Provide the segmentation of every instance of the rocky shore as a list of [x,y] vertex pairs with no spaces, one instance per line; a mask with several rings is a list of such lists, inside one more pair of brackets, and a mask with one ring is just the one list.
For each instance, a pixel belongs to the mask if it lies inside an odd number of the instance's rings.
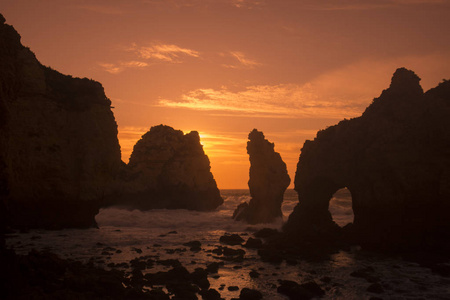
[[[279,234],[275,229],[262,229],[250,235],[244,232],[239,234],[224,234],[216,243],[204,244],[197,240],[187,241],[178,245],[169,242],[180,233],[170,231],[165,238],[168,242],[139,248],[135,247],[128,250],[97,242],[99,255],[83,262],[60,258],[53,253],[32,251],[27,255],[17,255],[7,250],[2,257],[2,283],[8,299],[50,298],[55,299],[67,297],[86,299],[281,299],[285,296],[290,299],[343,298],[350,297],[362,299],[384,299],[388,298],[409,299],[423,298],[446,299],[450,296],[448,289],[450,282],[450,264],[442,262],[417,262],[408,257],[398,259],[350,248],[317,260],[308,260],[289,251],[279,251],[276,256],[267,256],[265,244]],[[121,255],[124,250],[134,254],[134,258],[127,261],[112,262],[114,256]],[[230,277],[230,271],[242,277],[237,285]]]

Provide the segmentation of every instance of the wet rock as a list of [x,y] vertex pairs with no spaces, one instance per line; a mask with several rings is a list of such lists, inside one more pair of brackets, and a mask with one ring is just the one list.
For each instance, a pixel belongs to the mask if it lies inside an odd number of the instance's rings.
[[379,278],[374,274],[375,270],[374,271],[373,267],[366,267],[357,270],[351,273],[350,276],[355,277],[362,278],[366,280],[366,281],[370,283],[374,283],[379,281]]
[[384,293],[384,289],[381,284],[377,283],[374,283],[370,285],[367,289],[368,292],[379,294]]
[[130,261],[130,265],[133,269],[144,270],[145,270],[147,266],[146,262],[141,260],[138,258],[137,258]]
[[139,248],[132,247],[131,250],[139,254],[143,253],[141,252],[143,251]]
[[240,245],[245,241],[237,234],[226,234],[220,237],[220,242],[229,245]]
[[207,300],[218,300],[222,299],[220,294],[217,290],[213,289],[208,289],[210,290],[200,291],[200,295],[202,296],[202,299]]
[[299,284],[293,281],[285,280],[281,280],[280,285],[277,289],[277,292],[285,295],[289,297],[289,299],[301,300],[306,299],[304,300],[310,299],[316,297],[320,297],[325,294],[323,290],[314,282],[308,282],[303,284]]
[[194,283],[202,289],[208,289],[210,286],[210,284],[207,278],[208,274],[208,271],[202,268],[196,268],[191,274],[191,278],[193,282]]
[[239,299],[246,300],[258,300],[263,298],[262,293],[257,290],[247,288],[243,288],[240,293],[239,298]]
[[238,291],[239,289],[239,287],[237,286],[229,286],[227,289],[230,291]]
[[[80,262],[60,259],[57,255],[49,253],[41,253],[33,251],[28,255],[22,256],[16,255],[12,252],[4,253],[0,256],[0,264],[2,267],[2,272],[7,272],[8,276],[3,278],[2,285],[2,295],[7,299],[124,299],[168,299],[166,298],[152,298],[147,294],[138,289],[132,288],[135,285],[141,286],[144,282],[139,277],[138,270],[132,277],[131,283],[126,277],[124,272],[116,270],[109,271],[97,268],[89,264],[84,264]],[[127,287],[123,286],[124,282]]]
[[191,241],[186,243],[185,243],[182,245],[189,247],[190,247],[190,251],[192,251],[196,252],[201,250],[201,242],[199,241]]
[[253,278],[258,278],[260,277],[260,273],[256,271],[252,270],[249,274],[250,277]]
[[320,281],[321,281],[325,283],[330,283],[332,279],[330,277],[326,276],[325,276],[321,278],[320,277]]
[[226,256],[239,256],[243,257],[245,255],[245,251],[242,249],[235,249],[227,247],[223,247],[222,250],[223,255]]
[[157,263],[164,266],[168,266],[177,267],[182,265],[178,259],[166,259],[164,260],[157,260],[156,263]]
[[247,248],[250,248],[257,249],[261,248],[263,244],[262,241],[262,240],[249,237],[247,241],[243,246]]
[[209,273],[217,273],[220,266],[221,266],[225,265],[222,263],[212,262],[214,263],[207,264],[206,267],[206,271]]
[[247,144],[247,151],[249,155],[250,163],[250,178],[248,183],[250,191],[251,197],[249,204],[242,204],[238,206],[233,215],[234,220],[243,220],[251,224],[264,223],[270,223],[282,217],[281,206],[285,190],[290,185],[290,178],[287,172],[286,165],[282,160],[280,154],[274,151],[274,144],[265,139],[264,134],[254,129],[249,135],[249,141]]
[[279,251],[271,249],[260,249],[259,251],[258,249],[258,254],[263,262],[267,262],[275,264],[279,264],[283,261],[283,257]]
[[263,228],[258,231],[254,233],[254,236],[258,238],[268,238],[276,235],[279,234],[278,230],[270,228]]

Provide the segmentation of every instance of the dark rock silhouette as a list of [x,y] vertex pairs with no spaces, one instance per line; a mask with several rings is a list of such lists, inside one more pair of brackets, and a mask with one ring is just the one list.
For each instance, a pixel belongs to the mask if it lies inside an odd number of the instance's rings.
[[185,135],[182,131],[163,125],[159,125],[151,128],[135,145],[129,163],[124,169],[116,183],[116,191],[108,204],[118,205],[146,210],[155,208],[184,209],[206,211],[214,209],[224,203],[210,169],[210,161],[203,151],[198,132],[194,131]]
[[237,220],[244,220],[251,224],[272,222],[277,218],[282,217],[281,206],[283,199],[284,193],[290,183],[290,178],[287,172],[286,165],[282,160],[280,154],[274,151],[274,144],[266,140],[263,133],[254,129],[249,135],[249,140],[247,144],[247,151],[249,155],[250,163],[250,178],[248,183],[252,199],[247,203],[240,204],[233,214],[233,218]]
[[3,223],[7,215],[7,224],[17,227],[39,227],[50,228],[73,227],[89,227],[95,225],[94,215],[98,212],[101,199],[120,164],[120,149],[117,137],[117,126],[112,112],[110,108],[111,102],[106,96],[100,83],[87,79],[74,78],[59,73],[40,64],[33,53],[21,44],[19,34],[0,16],[0,23],[0,217]]
[[442,246],[449,243],[450,174],[450,81],[445,81],[424,94],[419,82],[419,77],[411,71],[401,67],[394,73],[390,87],[382,92],[360,117],[350,120],[343,120],[338,124],[318,132],[314,141],[305,141],[298,164],[295,181],[295,188],[299,196],[299,203],[285,225],[283,230],[290,236],[299,239],[313,236],[326,238],[337,237],[342,231],[333,221],[328,209],[329,200],[337,190],[346,187],[351,191],[354,214],[354,225],[348,227],[346,234],[351,234],[356,241],[368,248],[395,250]]

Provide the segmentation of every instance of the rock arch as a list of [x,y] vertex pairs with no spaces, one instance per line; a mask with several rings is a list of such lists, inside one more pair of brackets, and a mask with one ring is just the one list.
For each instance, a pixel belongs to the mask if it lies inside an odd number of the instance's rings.
[[450,224],[447,213],[450,208],[450,182],[442,178],[448,178],[450,167],[450,130],[450,81],[445,81],[435,88],[424,93],[419,83],[419,77],[411,71],[401,68],[394,73],[390,87],[382,92],[365,111],[361,117],[350,120],[344,120],[337,124],[319,132],[314,140],[305,142],[298,162],[295,180],[295,189],[298,193],[299,203],[283,228],[285,232],[306,236],[339,236],[341,230],[332,220],[327,206],[332,194],[341,188],[348,187],[352,195],[354,218],[353,230],[354,236],[359,243],[367,247],[405,249],[448,243]]

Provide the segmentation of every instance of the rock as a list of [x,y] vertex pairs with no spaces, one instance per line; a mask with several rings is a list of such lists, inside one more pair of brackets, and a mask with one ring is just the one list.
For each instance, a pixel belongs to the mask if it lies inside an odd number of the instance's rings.
[[280,285],[277,289],[277,292],[285,295],[289,297],[289,299],[301,300],[306,299],[304,300],[310,299],[316,297],[320,297],[325,294],[323,290],[314,282],[308,282],[301,285],[293,281],[285,280],[281,280]]
[[373,274],[375,270],[371,267],[367,267],[365,268],[359,269],[351,273],[350,272],[350,276],[355,277],[362,278],[366,280],[366,281],[370,283],[374,283],[379,281],[379,278]]
[[226,234],[220,237],[220,242],[229,245],[240,245],[245,241],[237,234]]
[[204,211],[213,210],[223,203],[216,183],[210,169],[210,162],[203,150],[198,132],[194,131],[187,134],[164,125],[159,125],[151,128],[135,145],[128,164],[121,173],[115,185],[115,193],[107,201],[107,205],[116,205],[144,210],[159,208],[174,209],[184,209]]
[[267,262],[275,264],[279,264],[283,261],[283,257],[279,251],[278,250],[266,249],[259,249],[258,252],[258,254],[263,262]]
[[111,108],[111,102],[106,96],[101,83],[85,78],[81,79],[62,74],[41,64],[30,50],[21,44],[19,35],[12,26],[0,22],[0,120],[0,221],[17,228],[37,228],[56,229],[73,227],[84,228],[97,226],[94,217],[98,213],[103,196],[109,193],[109,186],[117,174],[122,163],[117,134],[117,126]]
[[370,285],[367,289],[368,292],[379,294],[384,293],[384,290],[382,286],[380,286],[382,285],[378,283],[374,283]]
[[258,231],[254,233],[254,236],[258,238],[268,238],[273,236],[279,234],[278,230],[270,228],[263,228]]
[[251,196],[252,197],[248,205],[244,204],[239,205],[232,216],[236,220],[243,220],[251,224],[264,223],[270,223],[282,217],[281,206],[285,190],[290,185],[290,178],[287,172],[286,165],[282,160],[280,154],[274,151],[274,144],[265,139],[264,134],[254,129],[249,135],[249,141],[247,144],[247,151],[249,155],[250,163],[250,178],[248,183]]
[[158,298],[149,295],[141,290],[133,288],[123,271],[113,270],[107,271],[88,264],[69,260],[63,260],[56,255],[51,253],[42,253],[33,251],[26,255],[16,255],[11,251],[1,253],[0,258],[0,263],[2,270],[8,276],[2,276],[1,287],[2,299],[162,299],[169,299],[167,295],[164,298],[165,293],[160,293]]
[[261,239],[255,239],[251,237],[249,237],[247,241],[243,246],[247,248],[250,248],[257,249],[261,248],[263,244]]
[[186,243],[185,243],[182,245],[189,247],[190,247],[190,251],[194,251],[196,252],[201,250],[201,242],[197,241],[191,241]]
[[219,267],[223,265],[223,263],[220,263],[215,262],[208,264],[206,267],[206,271],[209,273],[217,273],[219,268]]
[[202,296],[202,299],[207,300],[218,300],[222,299],[220,294],[217,290],[213,289],[211,289],[204,291],[200,291],[200,295]]
[[252,270],[249,274],[250,277],[253,278],[258,278],[260,277],[260,273],[256,271]]
[[229,286],[227,289],[230,291],[238,291],[239,289],[239,287],[237,286]]
[[312,141],[306,141],[302,148],[295,179],[295,189],[298,194],[299,202],[283,228],[286,233],[298,240],[305,240],[304,237],[322,236],[326,239],[339,238],[340,228],[333,222],[328,206],[330,199],[337,190],[346,187],[351,191],[354,214],[354,221],[351,230],[352,239],[367,249],[392,250],[407,250],[431,248],[437,249],[445,247],[450,250],[450,222],[448,222],[448,213],[450,206],[450,155],[448,151],[450,138],[450,81],[444,81],[436,87],[424,93],[419,83],[419,77],[411,71],[400,68],[393,75],[390,87],[382,92],[365,111],[360,117],[343,121],[317,133],[317,137]]
[[262,299],[262,293],[256,290],[247,288],[243,288],[241,291],[239,298],[239,299],[246,300],[257,300]]
[[193,282],[203,290],[208,289],[210,286],[210,284],[207,278],[208,274],[208,271],[202,268],[196,268],[191,274],[191,278]]

